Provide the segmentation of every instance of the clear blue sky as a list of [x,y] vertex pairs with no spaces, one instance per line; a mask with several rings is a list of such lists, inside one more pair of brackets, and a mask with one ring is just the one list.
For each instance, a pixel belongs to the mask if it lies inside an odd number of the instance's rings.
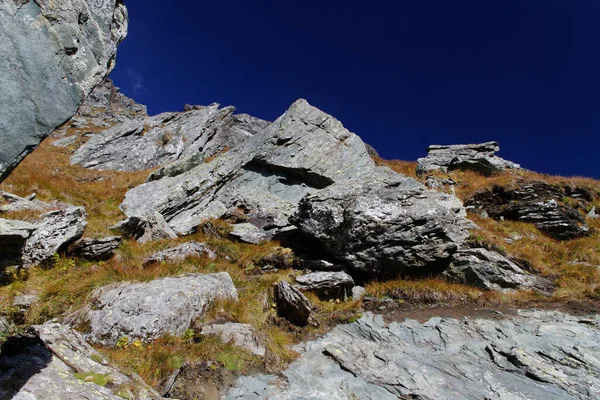
[[346,127],[374,146],[383,157],[413,160],[424,155],[428,144],[472,143],[493,140],[500,141],[500,155],[533,170],[547,173],[600,177],[600,0],[491,0],[301,1],[250,1],[244,0],[185,2],[149,0],[125,0],[130,12],[130,35],[120,47],[113,79],[123,92],[148,106],[151,114],[182,109],[185,103],[235,105],[239,111],[272,121],[284,112],[296,98],[306,98],[310,103],[340,119]]

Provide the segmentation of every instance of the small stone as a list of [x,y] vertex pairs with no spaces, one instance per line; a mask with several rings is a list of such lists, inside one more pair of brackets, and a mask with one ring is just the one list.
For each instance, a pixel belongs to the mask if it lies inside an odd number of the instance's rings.
[[95,261],[105,261],[110,259],[122,242],[121,236],[113,236],[100,239],[84,238],[75,243],[72,247],[71,252],[75,255],[84,259]]
[[307,325],[312,311],[312,307],[308,299],[297,289],[293,287],[286,281],[282,281],[275,285],[274,293],[277,310],[279,316],[286,319],[292,323],[299,326],[303,326]]
[[146,217],[131,217],[118,223],[109,229],[120,231],[129,237],[133,237],[140,243],[145,243],[156,240],[165,239],[176,239],[178,236],[171,228],[160,213],[155,212]]
[[230,234],[230,236],[240,240],[247,243],[254,244],[260,244],[269,240],[270,238],[264,231],[254,225],[250,223],[242,223],[233,225],[233,230]]
[[155,263],[164,263],[162,262],[174,263],[183,261],[187,258],[192,256],[197,257],[205,256],[214,261],[217,257],[216,253],[212,250],[204,243],[202,243],[191,241],[178,246],[161,251],[154,254],[145,260],[143,264],[146,267]]
[[353,301],[358,301],[363,299],[366,295],[366,293],[367,293],[365,288],[360,286],[355,286],[352,290],[352,295]]
[[297,286],[300,290],[309,291],[313,291],[322,298],[331,299],[346,299],[354,286],[354,281],[351,276],[344,272],[340,271],[341,272],[315,272],[303,275],[296,278]]
[[595,205],[590,212],[588,214],[588,218],[593,219],[598,219],[600,218],[600,214],[597,211]]

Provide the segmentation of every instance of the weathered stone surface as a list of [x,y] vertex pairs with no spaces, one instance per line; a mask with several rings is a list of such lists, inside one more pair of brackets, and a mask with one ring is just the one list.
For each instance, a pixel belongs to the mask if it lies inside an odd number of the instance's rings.
[[367,293],[366,289],[360,286],[354,286],[356,287],[352,288],[352,297],[353,301],[357,301],[361,300],[365,297]]
[[536,227],[551,237],[561,240],[568,240],[588,235],[589,231],[584,218],[578,211],[568,204],[560,204],[563,198],[578,195],[571,193],[571,188],[560,187],[549,185],[543,182],[527,182],[514,187],[495,187],[489,190],[477,194],[466,203],[478,210],[485,210],[489,216],[495,219],[502,219],[534,223]]
[[470,284],[488,290],[519,289],[533,289],[545,293],[551,292],[553,287],[552,283],[546,279],[526,272],[513,262],[500,254],[481,248],[461,250],[453,256],[453,260],[449,268],[444,271],[443,275],[452,281],[465,284]]
[[138,242],[143,243],[155,240],[166,239],[176,239],[177,235],[171,228],[160,213],[154,212],[145,217],[132,217],[122,221],[110,229],[120,231],[126,236],[135,238]]
[[0,120],[0,182],[30,152],[57,127],[73,116],[88,94],[113,69],[117,45],[125,38],[127,29],[127,10],[121,1],[66,0],[62,1],[4,1],[0,3],[0,100],[3,109]]
[[114,346],[120,338],[126,337],[130,340],[153,340],[165,334],[181,335],[189,328],[192,322],[203,314],[211,303],[217,299],[237,299],[237,292],[229,275],[225,272],[214,274],[189,274],[178,277],[158,279],[147,283],[124,283],[112,285],[99,289],[94,295],[93,308],[88,314],[90,329],[89,338],[92,342],[107,346]]
[[0,191],[0,213],[6,213],[22,211],[29,210],[39,211],[43,211],[49,209],[50,205],[40,201],[33,199],[24,198],[13,194],[2,191]]
[[220,217],[235,210],[244,210],[249,222],[265,230],[272,230],[288,226],[290,217],[296,211],[298,202],[306,195],[335,182],[356,178],[370,178],[379,170],[368,155],[364,143],[355,135],[349,132],[334,118],[309,105],[305,100],[299,100],[278,120],[241,144],[209,163],[205,163],[179,176],[147,183],[130,190],[121,206],[127,216],[143,216],[156,211],[161,213],[177,234],[184,235],[192,233],[203,220]]
[[300,290],[313,291],[323,298],[336,299],[344,299],[350,296],[355,283],[353,278],[346,273],[341,271],[339,272],[314,272],[303,275],[296,278],[297,286]]
[[457,197],[429,190],[413,179],[391,173],[374,179],[344,182],[330,186],[303,199],[298,212],[292,221],[305,233],[321,242],[333,256],[344,262],[355,271],[371,277],[392,277],[407,273],[421,272],[427,268],[438,268],[448,264],[453,253],[464,243],[468,236],[468,228],[473,226],[465,217],[466,212]]
[[[91,399],[95,400],[106,399],[117,400],[126,397],[144,400],[152,400],[163,399],[160,395],[147,385],[138,377],[128,377],[107,363],[103,356],[88,345],[78,333],[64,326],[54,323],[48,323],[44,325],[32,327],[26,335],[9,338],[3,345],[0,354],[0,399],[42,400],[59,399],[70,400]],[[96,377],[109,382],[104,386],[86,381],[85,377]]]
[[382,317],[368,313],[355,323],[337,327],[322,339],[299,346],[301,357],[283,372],[283,379],[272,376],[241,377],[234,388],[224,395],[225,399],[361,399],[393,399],[404,398],[461,400],[466,399],[591,399],[600,397],[600,350],[597,344],[600,339],[599,317],[584,318],[549,312],[522,312],[521,316],[501,321],[479,320],[461,320],[434,318],[423,325],[413,320],[386,325]]
[[308,299],[297,289],[293,287],[286,281],[282,281],[274,286],[274,294],[277,310],[279,316],[286,319],[294,324],[301,326],[307,325],[312,311],[312,307]]
[[587,214],[588,218],[595,219],[599,219],[600,217],[600,215],[597,210],[595,206],[594,206],[590,212]]
[[38,227],[23,221],[0,219],[0,269],[10,266],[19,266],[22,264],[23,248],[27,240],[35,230]]
[[44,264],[52,261],[54,255],[68,248],[68,246],[77,240],[82,236],[87,224],[87,213],[83,207],[70,207],[63,210],[53,211],[42,215],[36,225],[37,228],[28,239],[23,249],[23,266],[28,267],[39,264]]
[[230,236],[244,242],[252,244],[260,244],[269,240],[270,236],[261,229],[254,225],[250,223],[241,223],[239,224],[234,224],[233,229],[230,233]]
[[204,157],[202,154],[198,153],[183,158],[165,166],[157,170],[150,174],[147,180],[148,182],[157,180],[161,179],[165,177],[174,177],[182,174],[200,165],[204,162]]
[[500,150],[497,142],[486,142],[488,143],[461,145],[432,145],[427,149],[428,154],[426,158],[418,159],[417,174],[421,175],[431,171],[438,171],[445,172],[456,169],[467,170],[472,170],[486,175],[508,169],[519,169],[519,165],[496,156],[495,153]]
[[266,348],[263,342],[259,338],[252,325],[236,323],[227,323],[223,324],[207,325],[202,328],[201,335],[217,335],[223,342],[227,343],[232,342],[237,346],[259,356],[264,356],[266,353]]
[[[143,118],[147,117],[147,107],[139,104],[130,98],[121,93],[119,88],[115,86],[111,79],[107,78],[101,83],[95,87],[78,110],[77,115],[77,119],[85,121],[99,119],[103,121],[123,121],[128,119]],[[75,117],[71,122],[76,122]]]
[[215,252],[209,248],[206,244],[193,241],[182,244],[176,247],[167,249],[156,253],[144,261],[144,266],[148,266],[154,263],[164,263],[162,262],[174,263],[183,261],[188,257],[198,257],[205,256],[214,261],[217,257]]
[[112,258],[115,252],[122,242],[122,238],[119,236],[113,236],[99,239],[88,238],[84,238],[75,243],[71,249],[72,253],[77,256],[88,260],[97,261],[104,261]]
[[52,145],[56,147],[67,147],[73,144],[77,141],[78,137],[76,135],[72,136],[71,136],[60,139],[53,142]]
[[268,126],[268,122],[245,115],[234,115],[235,107],[227,107],[220,109],[218,103],[182,113],[172,113],[146,118],[127,121],[99,134],[95,135],[72,156],[71,162],[89,168],[100,170],[137,171],[166,165],[179,160],[187,160],[186,162],[170,169],[167,173],[157,173],[168,176],[190,167],[190,161],[199,161],[188,157],[199,155],[203,157],[210,157],[237,145]]

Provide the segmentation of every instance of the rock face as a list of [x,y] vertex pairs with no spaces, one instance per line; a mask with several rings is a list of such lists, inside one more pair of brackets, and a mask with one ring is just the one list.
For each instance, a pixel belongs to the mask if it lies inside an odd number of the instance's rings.
[[153,340],[165,334],[181,335],[189,328],[193,320],[201,316],[215,299],[237,299],[237,292],[229,275],[225,272],[214,274],[190,274],[179,277],[158,279],[147,283],[125,283],[112,285],[99,289],[94,295],[94,307],[88,314],[91,329],[88,337],[92,342],[107,346],[114,346],[120,338],[125,337],[129,340]]
[[476,194],[467,204],[480,210],[484,210],[492,218],[535,223],[536,227],[551,237],[561,240],[569,240],[587,235],[589,231],[585,223],[585,219],[578,211],[568,204],[561,204],[563,198],[569,197],[578,200],[585,194],[572,193],[570,188],[557,187],[541,182],[523,183],[516,188],[495,187],[490,190]]
[[0,69],[0,101],[3,111],[0,120],[0,181],[30,152],[57,127],[72,117],[89,93],[113,69],[117,45],[125,38],[127,29],[127,10],[121,1],[115,0],[97,1],[85,0],[66,0],[62,1],[4,1],[0,3]]
[[[20,399],[35,400],[58,399],[72,400],[87,399],[112,399],[133,398],[143,400],[152,400],[163,399],[160,395],[138,378],[130,378],[109,365],[107,361],[95,350],[87,344],[78,333],[64,326],[54,323],[49,323],[39,326],[33,326],[25,335],[10,338],[3,344],[0,356],[0,399]],[[89,383],[86,378],[93,381]]]
[[265,346],[258,337],[252,326],[248,324],[230,323],[226,323],[224,324],[203,326],[201,334],[204,335],[214,335],[219,337],[225,343],[233,342],[237,346],[246,350],[254,354],[262,357],[266,354],[266,350]]
[[[184,113],[166,113],[153,117],[129,120],[106,131],[95,135],[72,156],[71,162],[89,168],[100,170],[135,171],[148,169],[184,160],[189,164],[190,158],[199,154],[203,157],[211,157],[242,142],[267,126],[268,122],[245,115],[234,115],[235,107],[227,107],[220,109],[218,103],[205,107],[200,107]],[[172,168],[165,176],[173,175],[177,168]],[[179,165],[179,169],[185,170],[185,162],[183,168]]]
[[0,219],[0,269],[10,266],[19,266],[22,264],[23,248],[27,240],[35,230],[37,226],[21,221]]
[[192,241],[193,242],[188,242],[176,247],[167,249],[156,253],[144,261],[144,266],[148,266],[157,263],[164,263],[162,262],[174,263],[183,261],[188,257],[198,257],[205,256],[212,260],[216,259],[217,257],[216,253],[207,246],[206,244]]
[[500,150],[497,142],[486,142],[488,143],[461,145],[432,145],[427,149],[428,154],[426,158],[418,159],[417,174],[421,175],[429,172],[438,171],[445,172],[458,169],[465,170],[472,170],[487,175],[504,170],[511,169],[519,169],[519,165],[503,159],[494,154]]
[[88,117],[93,119],[89,122],[123,121],[128,119],[143,118],[147,117],[147,110],[146,106],[138,104],[135,101],[121,93],[118,87],[115,87],[111,79],[107,78],[98,85],[89,95],[78,110],[77,115],[78,120],[82,120],[87,121]]
[[279,316],[286,319],[294,324],[301,326],[307,325],[312,311],[312,307],[308,299],[297,289],[291,286],[288,282],[282,281],[275,285],[274,292],[275,301],[277,306],[277,311]]
[[74,244],[71,250],[72,253],[77,256],[88,260],[97,261],[103,261],[111,259],[115,252],[122,242],[121,236],[113,236],[100,239],[84,238]]
[[336,299],[344,299],[352,296],[352,289],[354,286],[354,281],[352,277],[344,272],[315,272],[296,277],[297,287],[301,290],[313,291],[323,298]]
[[497,253],[486,250],[481,248],[461,250],[453,256],[453,260],[449,268],[444,271],[443,275],[453,281],[460,283],[473,285],[488,290],[517,289],[534,289],[546,293],[552,291],[552,286],[551,282],[543,278],[528,273],[524,271],[517,265],[513,262]]
[[376,278],[393,277],[400,274],[420,272],[425,268],[443,267],[448,264],[452,255],[466,240],[471,223],[464,218],[465,212],[461,202],[453,196],[428,190],[418,182],[400,175],[389,174],[381,179],[347,182],[336,184],[306,197],[300,204],[299,210],[293,221],[304,233],[316,239],[326,247],[333,256],[343,261],[355,271],[367,276]]
[[36,229],[28,239],[23,249],[23,267],[29,267],[36,265],[51,262],[54,255],[66,249],[71,244],[81,237],[87,225],[87,215],[84,207],[70,207],[63,210],[53,211],[42,215],[36,225]]
[[589,319],[572,317],[560,313],[544,312],[523,312],[521,316],[503,321],[477,320],[460,320],[435,318],[423,324],[413,320],[386,325],[382,317],[367,314],[355,323],[338,327],[321,339],[299,347],[302,356],[284,371],[282,380],[273,376],[241,377],[234,388],[224,395],[224,399],[355,399],[390,400],[399,398],[438,399],[589,399],[600,397],[600,356],[597,344],[600,339],[599,318],[595,317]]

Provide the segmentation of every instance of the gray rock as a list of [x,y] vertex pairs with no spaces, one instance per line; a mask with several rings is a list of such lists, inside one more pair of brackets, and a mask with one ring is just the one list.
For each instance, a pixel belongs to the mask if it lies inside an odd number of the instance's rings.
[[13,306],[19,307],[21,308],[28,309],[32,306],[39,301],[39,295],[33,294],[26,294],[28,295],[24,295],[16,296],[13,301]]
[[303,275],[296,278],[297,286],[300,290],[307,291],[313,291],[323,298],[334,299],[346,299],[350,294],[355,283],[353,278],[345,272],[339,271],[341,272],[314,272]]
[[128,217],[142,216],[159,211],[178,235],[191,234],[203,220],[220,217],[237,209],[245,210],[248,222],[266,230],[287,227],[289,223],[289,217],[295,213],[299,201],[306,195],[335,182],[356,178],[370,178],[379,170],[367,153],[364,143],[355,135],[346,130],[339,121],[311,106],[305,100],[299,100],[281,117],[271,125],[211,162],[202,164],[185,173],[173,178],[165,178],[139,186],[129,191],[121,207]]
[[23,267],[29,267],[41,264],[46,264],[52,262],[54,255],[67,249],[70,244],[81,238],[87,224],[87,213],[83,207],[70,207],[63,210],[53,211],[42,215],[36,225],[38,227],[27,240],[23,250]]
[[60,139],[53,142],[52,145],[56,147],[67,147],[73,144],[77,141],[78,137],[76,135],[72,136],[71,136]]
[[274,286],[274,296],[277,307],[277,311],[279,316],[286,319],[294,324],[301,326],[307,325],[312,311],[312,307],[308,299],[297,289],[293,287],[286,281],[282,281]]
[[495,153],[499,151],[499,147],[497,142],[486,142],[488,143],[461,145],[432,145],[427,149],[428,154],[426,158],[418,159],[417,174],[421,175],[431,171],[437,171],[446,172],[457,169],[466,170],[472,170],[487,175],[497,172],[509,169],[519,169],[519,165],[496,156]]
[[36,229],[38,227],[23,221],[0,219],[0,270],[5,267],[22,265],[23,249],[27,240]]
[[140,243],[145,243],[156,240],[165,239],[176,239],[178,236],[171,228],[160,213],[156,212],[150,214],[146,217],[132,217],[122,221],[109,229],[120,231],[128,237],[133,237]]
[[219,337],[225,343],[233,342],[233,344],[254,354],[263,357],[266,353],[266,348],[263,342],[259,338],[251,324],[227,323],[224,324],[203,326],[201,334],[204,335],[214,335]]
[[113,69],[117,45],[126,37],[127,25],[127,10],[121,1],[113,0],[99,1],[66,0],[62,1],[4,1],[0,3],[0,90],[0,103],[3,111],[0,122],[0,182],[30,152],[57,127],[73,116],[88,94]]
[[22,197],[9,193],[0,190],[0,200],[2,201],[2,205],[0,205],[0,213],[7,213],[30,210],[35,211],[42,211],[47,210],[51,207],[49,204],[36,200],[35,201],[35,196],[31,199]]
[[594,219],[598,219],[600,218],[600,214],[597,211],[595,205],[590,212],[588,214],[588,218]]
[[234,238],[238,239],[241,241],[252,244],[260,244],[270,239],[269,235],[268,235],[261,229],[254,225],[250,223],[241,223],[239,224],[234,224],[232,230],[229,235]]
[[365,288],[360,286],[354,286],[356,287],[352,288],[352,297],[353,301],[357,301],[361,300],[366,296],[367,292]]
[[217,257],[216,253],[212,250],[204,243],[192,241],[183,244],[176,247],[167,249],[156,253],[144,261],[144,266],[148,266],[154,263],[164,263],[162,262],[174,263],[183,261],[188,257],[198,257],[205,256],[214,261]]
[[79,122],[80,126],[88,124],[90,119],[99,119],[110,122],[128,120],[126,119],[144,118],[148,116],[146,106],[138,104],[135,101],[121,93],[119,88],[115,86],[111,79],[107,78],[97,86],[96,86],[86,99],[77,112],[77,116],[71,120],[72,127],[74,122]]
[[98,239],[88,238],[84,238],[76,242],[71,249],[72,254],[73,254],[84,259],[95,261],[105,261],[112,258],[115,252],[122,242],[122,238],[119,236],[114,236]]
[[370,157],[373,158],[380,158],[380,156],[376,149],[370,145],[366,143],[365,142],[365,146]]
[[573,317],[556,312],[523,312],[521,316],[501,321],[434,318],[423,324],[412,320],[386,325],[382,317],[368,313],[355,323],[339,326],[323,338],[297,347],[302,356],[284,371],[282,378],[263,376],[239,378],[235,386],[224,395],[224,399],[375,399],[392,399],[405,398],[458,400],[467,399],[590,399],[600,397],[600,350],[597,345],[600,339],[599,318],[595,316],[590,318]]
[[474,225],[465,218],[466,213],[460,201],[454,196],[429,190],[413,179],[390,173],[373,179],[352,181],[335,184],[306,197],[301,201],[298,212],[292,220],[304,233],[317,240],[336,258],[344,262],[355,271],[373,278],[392,277],[407,273],[422,272],[448,264],[452,256],[468,237],[468,229]]
[[[78,333],[65,326],[54,323],[48,323],[40,326],[34,326],[24,335],[10,338],[3,344],[0,356],[0,398],[5,399],[39,400],[54,399],[74,400],[85,399],[109,399],[113,400],[122,399],[125,394],[130,398],[145,400],[155,400],[163,398],[136,376],[128,377],[107,363],[102,355],[88,345]],[[106,379],[109,383],[105,386],[86,381],[84,377],[97,377]]]
[[551,282],[546,279],[526,272],[513,262],[500,254],[481,248],[461,250],[453,256],[453,260],[448,269],[444,271],[443,275],[452,281],[460,283],[473,285],[488,290],[519,289],[533,289],[545,293],[551,293],[553,286]]
[[[179,160],[188,160],[170,170],[172,174],[191,166],[189,157],[199,155],[203,157],[210,157],[237,145],[268,126],[268,122],[245,115],[234,115],[235,107],[219,108],[218,103],[207,107],[202,107],[185,113],[162,115],[139,119],[129,120],[106,131],[95,135],[72,156],[71,162],[89,168],[100,170],[137,171],[167,165]],[[195,164],[199,163],[196,157]]]
[[165,177],[174,177],[182,174],[196,167],[204,162],[204,156],[199,153],[197,154],[191,155],[183,158],[165,166],[157,170],[150,174],[147,180],[148,182],[161,179]]
[[101,288],[94,293],[93,309],[88,312],[90,327],[89,338],[92,342],[106,346],[114,346],[120,338],[125,337],[130,340],[141,340],[150,341],[167,334],[182,335],[191,325],[192,321],[200,317],[215,299],[238,299],[236,290],[229,274],[223,272],[215,274],[193,274],[159,279],[146,283],[121,283]]

